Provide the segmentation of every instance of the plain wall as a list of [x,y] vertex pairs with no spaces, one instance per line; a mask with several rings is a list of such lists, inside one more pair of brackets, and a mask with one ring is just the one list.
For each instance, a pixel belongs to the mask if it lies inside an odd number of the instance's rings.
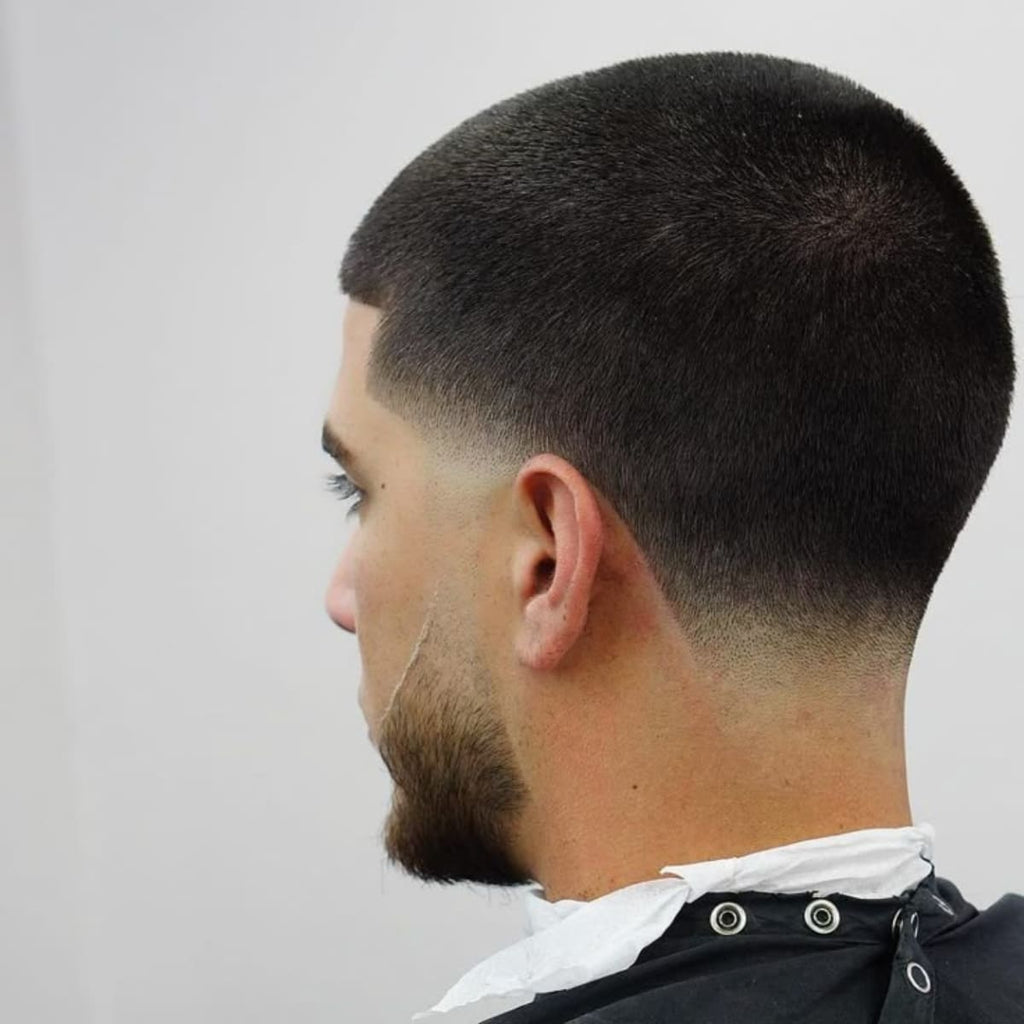
[[[991,228],[1019,326],[1024,259],[1019,118],[1021,11],[1020,5],[753,3],[397,3],[7,0],[0,100],[0,426],[3,430],[3,648],[0,652],[0,1018],[25,1024],[396,1023],[431,1005],[476,961],[525,934],[519,891],[425,885],[385,865],[379,834],[392,789],[357,706],[358,647],[325,617],[322,594],[345,534],[340,507],[323,490],[319,430],[340,354],[342,300],[335,279],[345,241],[372,200],[405,163],[451,126],[496,100],[553,78],[648,53],[718,49],[759,51],[808,60],[852,76],[920,119],[964,180]],[[1002,452],[934,594],[909,677],[907,741],[913,816],[936,825],[936,868],[980,908],[1022,884],[1020,621],[1024,502],[1021,416],[1016,411]],[[449,1020],[480,1020],[480,1006]]]
[[[85,920],[80,902],[85,891],[80,874],[86,863],[78,844],[76,810],[83,793],[76,781],[67,666],[63,664],[53,561],[52,486],[53,461],[46,414],[43,408],[39,351],[26,292],[23,191],[18,172],[13,96],[7,67],[0,64],[0,1019],[7,1021],[89,1021],[81,929]],[[3,53],[5,21],[0,16],[0,49]]]

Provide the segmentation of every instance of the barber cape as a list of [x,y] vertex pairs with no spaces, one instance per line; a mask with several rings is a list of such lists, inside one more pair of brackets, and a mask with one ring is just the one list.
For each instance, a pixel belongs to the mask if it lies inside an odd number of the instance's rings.
[[964,899],[955,884],[936,876],[932,860],[934,827],[925,825],[869,829],[811,839],[735,857],[661,868],[664,877],[624,887],[590,901],[545,899],[539,883],[525,889],[527,936],[470,969],[432,1009],[413,1015],[413,1021],[442,1020],[445,1013],[491,997],[533,997],[530,1002],[489,1018],[486,1024],[747,1024],[862,1024],[951,1024],[1024,1022],[1024,896],[1009,892],[982,912]]

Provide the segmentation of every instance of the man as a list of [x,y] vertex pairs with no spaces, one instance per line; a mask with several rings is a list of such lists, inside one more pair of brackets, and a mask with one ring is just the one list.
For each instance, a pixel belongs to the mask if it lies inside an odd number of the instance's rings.
[[712,53],[647,57],[554,81],[496,104],[455,127],[406,166],[380,195],[349,241],[339,277],[346,296],[342,364],[324,427],[324,445],[345,471],[333,481],[343,497],[357,497],[358,523],[326,594],[331,619],[357,637],[364,671],[358,700],[396,789],[383,837],[389,859],[423,880],[525,887],[532,934],[473,968],[426,1017],[496,994],[533,998],[493,1019],[508,1024],[547,1022],[1024,1021],[1024,897],[1010,893],[981,913],[932,867],[932,826],[913,823],[906,783],[903,710],[908,667],[926,602],[1003,441],[1016,373],[1007,310],[990,238],[963,186],[920,126],[854,82],[809,65],[764,56]]

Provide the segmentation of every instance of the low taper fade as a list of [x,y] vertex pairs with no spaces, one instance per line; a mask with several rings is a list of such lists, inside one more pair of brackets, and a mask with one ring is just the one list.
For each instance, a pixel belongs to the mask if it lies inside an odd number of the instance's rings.
[[575,465],[627,523],[666,595],[695,641],[728,652],[766,629],[783,644],[841,649],[865,639],[896,659],[910,650],[935,583],[1003,442],[1012,398],[1015,364],[1007,309],[991,239],[965,188],[923,128],[894,106],[847,78],[802,62],[734,52],[647,56],[553,81],[501,101],[460,123],[405,166],[377,198],[350,238],[339,273],[343,293],[384,311],[368,367],[368,392],[429,436],[444,458],[473,458],[511,471],[536,452],[554,452]]

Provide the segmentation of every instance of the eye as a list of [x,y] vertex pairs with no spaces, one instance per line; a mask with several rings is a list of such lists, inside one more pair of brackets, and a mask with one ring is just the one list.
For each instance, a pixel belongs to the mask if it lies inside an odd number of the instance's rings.
[[329,490],[337,494],[341,500],[346,500],[358,495],[358,500],[346,511],[346,520],[355,514],[361,506],[366,494],[352,482],[346,474],[327,474],[326,479],[326,484]]

